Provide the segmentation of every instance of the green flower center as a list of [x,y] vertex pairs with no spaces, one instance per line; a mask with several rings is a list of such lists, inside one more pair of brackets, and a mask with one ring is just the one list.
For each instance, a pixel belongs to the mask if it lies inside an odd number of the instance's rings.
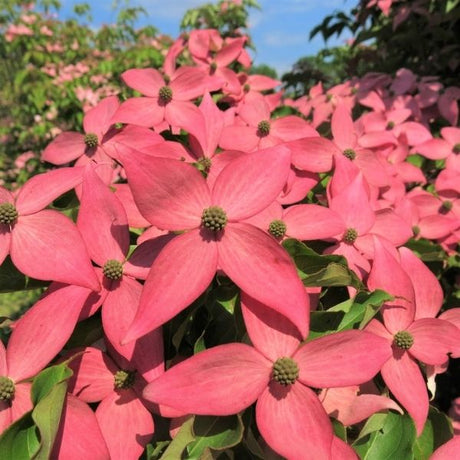
[[268,232],[276,238],[281,238],[285,235],[287,228],[285,223],[281,220],[273,220],[269,225]]
[[326,101],[329,102],[333,99],[333,95],[331,94],[327,94],[326,97]]
[[413,226],[412,229],[414,236],[417,236],[420,232],[420,228],[417,226]]
[[250,91],[250,85],[247,83],[243,85],[243,90],[246,94],[247,93]]
[[358,232],[353,228],[350,228],[346,230],[343,236],[343,241],[347,244],[353,244],[356,240],[358,236]]
[[0,376],[0,401],[7,401],[11,400],[14,396],[15,390],[15,385],[14,383],[9,377],[5,376]]
[[347,158],[351,160],[354,160],[356,157],[356,152],[352,149],[346,149],[343,151],[343,155]]
[[198,164],[203,171],[208,172],[209,172],[210,169],[212,165],[212,161],[210,158],[206,157],[202,157],[198,159]]
[[453,205],[452,201],[448,200],[445,200],[442,204],[440,211],[442,213],[446,213],[452,210]]
[[135,381],[135,377],[136,371],[120,370],[115,373],[114,378],[114,385],[116,389],[127,389],[133,386],[133,385]]
[[414,339],[412,335],[407,331],[399,331],[394,335],[394,339],[393,342],[398,348],[406,350],[410,349],[414,342]]
[[270,122],[267,120],[263,120],[258,124],[257,129],[257,134],[259,137],[263,137],[267,136],[270,132]]
[[108,260],[104,265],[103,269],[103,273],[105,277],[111,280],[120,280],[123,274],[123,268],[122,263],[116,260]]
[[453,150],[454,153],[460,153],[460,143],[454,145],[452,150]]
[[10,224],[14,222],[17,218],[18,217],[18,213],[14,205],[8,202],[3,202],[5,203],[0,204],[0,223],[5,224]]
[[215,72],[217,68],[217,63],[214,61],[212,61],[210,65],[210,68],[211,72]]
[[392,121],[389,121],[386,126],[386,129],[389,130],[393,129],[395,125],[396,124]]
[[273,366],[273,379],[282,385],[287,386],[295,383],[299,375],[299,369],[297,363],[292,359],[288,357],[282,357],[275,362]]
[[173,95],[173,93],[171,88],[167,86],[164,86],[159,89],[158,97],[159,97],[160,104],[165,105],[172,101]]
[[211,206],[203,211],[201,219],[202,225],[210,230],[216,232],[222,230],[225,226],[227,222],[227,216],[225,212],[221,207],[217,206]]
[[94,133],[87,133],[84,138],[84,142],[87,147],[89,148],[93,148],[97,146],[98,144],[98,138],[96,134]]

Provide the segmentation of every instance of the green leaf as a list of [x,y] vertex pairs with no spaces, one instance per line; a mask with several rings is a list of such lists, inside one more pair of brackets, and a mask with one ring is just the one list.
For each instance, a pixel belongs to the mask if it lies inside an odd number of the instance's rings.
[[0,266],[0,292],[12,292],[48,286],[49,282],[40,281],[27,277],[19,271],[17,269],[12,262],[9,255]]
[[[409,460],[413,459],[412,448],[416,435],[416,431],[413,421],[407,414],[403,415],[390,412],[387,414],[375,414],[378,415],[384,415],[384,421],[380,428],[371,432],[367,422],[357,440],[352,445],[362,460],[384,460],[405,459]],[[379,417],[376,425],[381,424],[381,418]],[[374,415],[368,422],[375,417]]]
[[40,447],[40,442],[38,436],[36,427],[31,416],[31,411],[29,411],[5,430],[0,437],[0,450],[2,460],[30,460]]
[[382,290],[376,290],[371,293],[367,292],[361,292],[353,299],[348,300],[328,309],[327,311],[313,311],[311,315],[309,340],[325,335],[329,333],[338,332],[355,328],[363,329],[379,310],[384,302],[394,298]]
[[35,377],[32,385],[31,396],[32,401],[35,406],[51,392],[54,386],[69,379],[73,373],[67,366],[65,362],[45,369]]
[[363,289],[363,284],[352,270],[350,270],[344,257],[336,255],[319,255],[303,243],[293,239],[288,239],[283,242],[283,245],[293,259],[297,267],[299,274],[305,286],[352,286],[358,289]]
[[193,432],[195,436],[195,441],[187,447],[189,460],[200,459],[206,448],[217,450],[222,450],[236,445],[241,442],[243,434],[244,428],[240,415],[226,416],[228,417],[204,416],[196,416],[193,425]]
[[453,436],[453,429],[451,421],[444,413],[440,412],[436,407],[430,406],[428,417],[428,420],[431,422],[433,430],[433,451],[443,444],[450,440]]
[[35,406],[32,412],[32,417],[39,431],[41,440],[39,451],[32,457],[37,460],[47,460],[50,456],[57,433],[67,390],[67,380],[72,376],[72,372],[67,366],[65,362],[51,367],[44,370],[34,379],[31,392],[31,398]]
[[67,379],[72,375],[72,371],[63,363],[43,370],[33,381],[31,393],[31,398],[35,407],[5,430],[0,437],[0,458],[7,460],[28,460],[32,459],[45,460],[50,458],[52,448],[59,425],[62,409],[67,389]]
[[194,437],[192,429],[194,418],[195,417],[191,417],[183,423],[179,431],[176,435],[163,454],[160,460],[174,460],[181,459],[183,451],[185,450],[187,445],[193,442],[195,438]]
[[425,424],[424,429],[422,433],[414,442],[413,447],[413,451],[415,460],[428,460],[431,455],[433,451],[434,438],[433,433],[433,429],[432,422],[428,419]]

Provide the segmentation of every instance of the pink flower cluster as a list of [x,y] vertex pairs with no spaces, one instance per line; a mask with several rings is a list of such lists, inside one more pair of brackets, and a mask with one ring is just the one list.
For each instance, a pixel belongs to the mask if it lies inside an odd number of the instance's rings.
[[[433,240],[453,254],[460,235],[458,88],[444,88],[434,79],[421,79],[402,68],[394,79],[381,74],[353,80],[325,91],[319,83],[306,98],[284,101],[275,79],[232,70],[236,64],[250,65],[243,38],[223,40],[215,30],[199,30],[173,43],[162,69],[129,69],[121,76],[126,85],[142,95],[122,101],[110,95],[84,114],[83,132],[62,132],[43,151],[42,160],[61,167],[32,178],[14,194],[0,187],[0,262],[9,254],[14,265],[27,276],[52,282],[43,297],[15,325],[7,349],[0,347],[0,432],[30,409],[30,380],[63,349],[77,324],[100,310],[104,339],[87,348],[68,351],[73,375],[55,448],[56,458],[73,458],[79,451],[86,458],[134,459],[139,457],[155,431],[153,414],[169,418],[195,414],[223,416],[238,413],[254,404],[258,431],[272,450],[289,459],[358,458],[352,448],[334,434],[330,416],[349,426],[381,410],[408,411],[420,435],[427,419],[429,403],[426,378],[446,369],[449,356],[460,357],[460,309],[454,308],[439,315],[444,295],[437,279],[417,256],[404,245],[412,238]],[[303,241],[322,240],[327,247],[323,253],[342,255],[368,291],[382,289],[393,297],[364,328],[337,332],[309,340],[311,310],[316,308],[317,296],[306,289],[289,254],[281,243],[288,237]],[[216,275],[228,277],[239,289],[247,341],[217,345],[165,368],[162,327],[208,291]],[[72,188],[77,192],[79,208],[76,222],[47,205]],[[442,161],[445,167],[433,181],[411,159]],[[393,399],[383,394],[372,381],[379,372]],[[449,124],[434,138],[430,123],[441,118]],[[293,108],[292,115],[277,117],[272,115],[282,105]],[[130,229],[140,229],[136,247],[130,247]],[[180,55],[190,55],[193,65],[178,67]],[[458,453],[458,440],[440,449]],[[330,127],[330,137],[320,135],[324,126]],[[98,403],[95,413],[87,403]],[[450,458],[441,452],[432,458]],[[357,289],[348,287],[352,298]],[[363,113],[354,118],[351,110]]]

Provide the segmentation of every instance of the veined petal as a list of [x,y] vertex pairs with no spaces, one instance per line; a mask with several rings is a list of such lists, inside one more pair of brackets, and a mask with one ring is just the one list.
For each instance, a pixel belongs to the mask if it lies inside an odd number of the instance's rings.
[[260,395],[269,382],[272,368],[271,363],[252,347],[239,343],[234,343],[217,346],[201,352],[169,369],[166,373],[146,386],[144,390],[144,396],[147,400],[166,405],[183,412],[204,415],[229,415],[237,413],[251,405]]
[[149,128],[155,126],[164,120],[165,108],[158,103],[158,98],[154,97],[137,97],[128,99],[122,103],[114,115],[112,122],[116,123],[117,122],[128,123]]
[[406,328],[413,320],[415,313],[415,295],[411,280],[396,259],[387,251],[378,238],[374,238],[374,262],[368,280],[368,286],[370,290],[381,289],[386,291],[391,295],[395,296],[395,300],[385,303],[382,309],[385,325],[389,331],[393,334]]
[[154,330],[136,340],[123,345],[120,344],[135,316],[137,311],[142,291],[142,285],[138,282],[128,277],[124,276],[117,288],[110,292],[105,301],[102,310],[102,321],[105,333],[110,343],[118,353],[128,360],[138,373],[148,381],[152,380],[164,372],[163,343],[162,333],[160,328]]
[[352,149],[356,146],[357,138],[354,128],[353,121],[348,106],[345,104],[338,104],[331,118],[331,127],[334,141],[341,150]]
[[281,145],[269,149],[246,155],[236,159],[226,166],[217,178],[212,191],[212,203],[222,207],[226,212],[229,220],[239,220],[247,218],[261,211],[274,201],[285,185],[290,168],[290,151]]
[[2,224],[0,224],[0,265],[1,265],[10,251],[11,237],[11,232],[9,226]]
[[333,439],[332,426],[326,413],[317,396],[312,390],[297,382],[285,388],[273,380],[259,398],[256,408],[256,418],[259,431],[269,446],[279,454],[291,460],[331,460],[331,451]]
[[152,437],[154,432],[154,424],[152,416],[150,413],[136,396],[133,390],[121,390],[120,393],[114,392],[104,399],[99,405],[96,411],[96,417],[101,431],[109,451],[111,460],[122,460],[139,458]]
[[289,357],[294,353],[303,339],[298,330],[291,322],[278,312],[264,305],[243,292],[241,294],[241,306],[245,324],[249,336],[255,348],[261,352],[265,357],[273,362],[282,357]]
[[364,383],[372,378],[378,373],[382,366],[392,355],[391,345],[386,339],[367,332],[356,330],[351,330],[332,334],[307,342],[292,356],[299,366],[299,381],[309,386],[317,388],[342,387]]
[[145,280],[148,276],[151,267],[154,261],[166,244],[176,236],[172,233],[158,236],[152,239],[148,239],[139,244],[134,251],[127,262],[123,266],[123,273],[137,279]]
[[381,374],[386,384],[395,397],[409,413],[414,420],[418,437],[421,434],[428,414],[429,402],[425,381],[419,368],[406,351],[399,350],[395,350],[394,357],[387,361],[382,367]]
[[44,150],[41,157],[42,160],[56,165],[62,165],[72,161],[83,155],[86,149],[86,146],[84,142],[84,135],[77,132],[63,132],[56,137]]
[[434,318],[423,318],[413,322],[407,330],[414,337],[414,342],[409,351],[411,355],[423,363],[433,365],[439,365],[445,362],[448,358],[448,353],[453,351],[460,342],[460,329],[448,321]]
[[68,460],[81,460],[83,457],[86,460],[110,460],[109,453],[98,424],[95,414],[87,404],[68,393],[63,409],[58,433],[53,448],[51,458],[60,458]]
[[116,196],[101,180],[94,170],[92,165],[88,165],[85,170],[80,207],[78,215],[77,225],[86,243],[90,257],[102,268],[106,262],[113,259],[122,263],[129,250],[129,232],[127,216],[123,206]]
[[148,221],[162,229],[169,230],[182,230],[197,227],[201,224],[201,217],[203,210],[211,204],[210,192],[205,180],[199,171],[192,166],[176,160],[154,157],[134,151],[128,155],[122,154],[121,157],[135,201],[140,211]]
[[368,232],[374,224],[375,220],[375,214],[372,209],[363,176],[360,172],[342,191],[335,195],[330,201],[330,208],[342,217],[348,229],[349,228],[354,228],[360,236]]
[[217,266],[218,254],[215,240],[204,239],[199,230],[193,230],[176,237],[165,246],[153,264],[143,290],[138,311],[124,339],[125,343],[140,337],[165,323],[195,300],[208,286],[214,276]]
[[259,229],[248,224],[238,223],[227,224],[227,225],[218,243],[219,257],[219,265],[230,278],[244,291],[250,296],[288,318],[298,329],[303,338],[307,336],[309,324],[309,301],[304,287],[297,274],[295,266],[287,253],[271,236]]
[[174,100],[165,106],[165,120],[170,124],[173,129],[178,127],[190,133],[196,137],[196,134],[204,129],[204,117],[200,110],[191,102],[178,100]]
[[109,96],[100,101],[97,105],[85,113],[83,120],[83,126],[86,133],[93,133],[97,135],[100,141],[104,135],[108,131],[112,123],[111,119],[120,105],[120,103],[117,96]]
[[175,71],[172,77],[170,85],[173,92],[173,99],[176,99],[180,101],[188,101],[197,97],[203,94],[203,84],[205,76],[204,70],[198,67],[182,66]]
[[17,196],[16,203],[16,207],[19,215],[26,215],[38,212],[46,207],[54,200],[69,190],[71,190],[82,182],[84,168],[78,167],[70,167],[68,168],[61,168],[49,171],[45,173],[34,176],[27,181],[20,190]]
[[316,172],[326,172],[332,170],[332,159],[334,155],[340,155],[341,152],[333,142],[327,139],[317,136],[313,136],[289,142],[285,144],[291,151],[292,155],[292,162],[295,167],[301,170]]
[[70,361],[69,366],[74,373],[69,382],[69,391],[80,399],[86,402],[98,402],[110,395],[114,390],[114,378],[115,374],[119,369],[109,356],[97,348],[91,347],[75,350],[82,353]]
[[326,207],[313,204],[300,204],[288,208],[285,212],[282,219],[285,223],[287,228],[286,233],[291,237],[301,240],[311,240],[329,238],[344,232],[346,228],[343,219],[334,211]]
[[28,276],[42,280],[52,280],[87,287],[96,291],[100,290],[99,282],[92,266],[84,243],[80,234],[75,225],[69,218],[53,210],[44,210],[33,214],[20,217],[14,227],[11,242],[11,258],[18,269]]
[[430,458],[430,460],[452,460],[457,456],[460,451],[460,436],[455,436],[440,447],[434,451],[433,455]]
[[337,436],[333,436],[333,439],[331,451],[331,458],[338,460],[358,460],[359,458],[353,448],[344,441]]
[[77,286],[65,286],[51,292],[42,298],[18,320],[11,335],[8,346],[7,357],[9,374],[14,380],[19,381],[33,376],[44,368],[56,355],[60,351],[72,334],[82,308],[91,291],[88,289]]
[[165,86],[165,81],[158,70],[151,68],[145,69],[131,69],[124,72],[121,76],[122,79],[125,84],[134,89],[147,96],[153,97],[157,97],[159,89],[163,86]]
[[33,405],[31,399],[31,386],[32,386],[30,382],[22,382],[20,383],[15,383],[15,393],[14,398],[11,405],[11,423],[13,423],[24,415],[24,414],[33,409]]
[[403,247],[399,249],[401,265],[411,280],[414,287],[416,307],[415,315],[415,319],[425,318],[433,318],[437,315],[441,307],[443,300],[443,292],[439,282],[431,270],[408,248]]

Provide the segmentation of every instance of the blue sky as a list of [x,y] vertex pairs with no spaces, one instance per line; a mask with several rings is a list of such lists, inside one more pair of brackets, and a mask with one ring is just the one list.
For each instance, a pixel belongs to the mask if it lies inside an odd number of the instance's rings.
[[[321,22],[324,17],[336,10],[348,10],[355,2],[343,0],[259,0],[262,10],[250,9],[249,30],[257,51],[253,55],[255,64],[267,64],[276,69],[279,75],[290,69],[293,63],[300,57],[314,54],[325,46],[321,36],[316,36],[312,41],[308,40],[310,30]],[[205,3],[210,3],[210,0],[170,0],[166,2],[162,0],[130,0],[130,6],[143,6],[148,13],[148,17],[140,19],[139,25],[152,24],[162,32],[175,38],[179,33],[179,24],[186,10]],[[93,23],[96,27],[104,23],[111,23],[115,21],[116,15],[111,7],[112,2],[108,0],[95,1],[87,0],[92,9]],[[73,5],[82,1],[68,0],[62,0],[63,8],[60,14],[65,17],[71,14]],[[328,46],[343,44],[345,38],[335,39],[329,39]]]

